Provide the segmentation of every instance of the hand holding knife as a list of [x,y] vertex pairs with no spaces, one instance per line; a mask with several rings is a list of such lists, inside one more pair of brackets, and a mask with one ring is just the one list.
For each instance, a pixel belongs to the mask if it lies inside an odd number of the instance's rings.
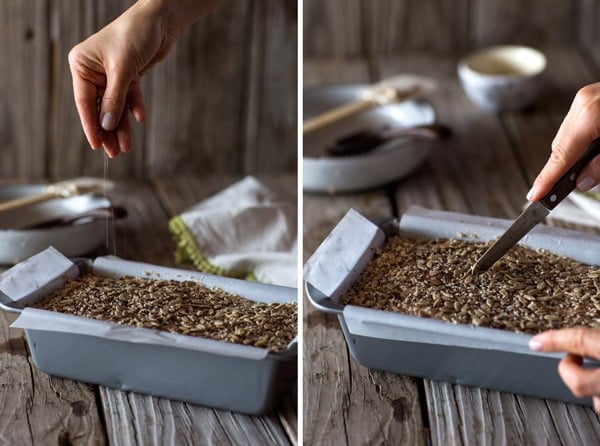
[[556,182],[548,193],[538,201],[528,206],[509,228],[477,261],[472,268],[473,274],[487,270],[490,267],[522,238],[526,234],[534,227],[545,219],[549,212],[557,206],[569,193],[575,189],[577,177],[584,167],[596,156],[600,154],[600,137],[592,142],[587,150],[579,160]]

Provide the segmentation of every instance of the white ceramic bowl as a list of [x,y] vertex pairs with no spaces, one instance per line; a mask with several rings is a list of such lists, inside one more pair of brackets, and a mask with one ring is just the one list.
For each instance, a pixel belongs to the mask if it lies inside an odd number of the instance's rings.
[[[105,207],[111,204],[109,200],[103,197],[90,194],[72,197],[56,199],[36,204],[0,215],[0,265],[10,265],[21,261],[49,247],[53,246],[66,256],[71,257],[81,256],[89,253],[106,242],[107,231],[106,222],[102,220],[83,221],[79,223],[70,225],[35,229],[17,229],[29,224],[63,216],[74,215],[84,211]],[[44,191],[44,185],[38,184],[8,185],[0,187],[0,202],[20,197],[39,194]]]
[[[326,157],[325,148],[341,136],[346,136],[357,131],[374,128],[431,124],[435,122],[435,113],[431,105],[424,100],[413,100],[384,106],[347,118],[304,136],[303,151],[303,189],[308,192],[327,193],[349,193],[377,187],[397,180],[413,171],[424,162],[432,149],[440,143],[425,141],[416,142],[410,139],[399,138],[385,143],[368,153],[354,156],[336,157]],[[309,87],[304,90],[304,120],[338,105],[358,99],[368,86],[361,84],[331,84]]]
[[547,66],[546,57],[539,50],[525,46],[495,46],[476,51],[462,59],[458,65],[458,74],[461,84],[467,95],[475,104],[484,109],[491,112],[517,111],[533,103],[537,98],[542,86],[541,74]]

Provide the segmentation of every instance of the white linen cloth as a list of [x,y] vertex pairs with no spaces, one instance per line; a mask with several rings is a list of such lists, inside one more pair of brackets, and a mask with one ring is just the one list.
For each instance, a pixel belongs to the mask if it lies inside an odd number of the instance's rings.
[[295,287],[297,286],[297,210],[295,205],[282,199],[252,176],[248,176],[215,195],[195,205],[172,219],[169,225],[178,245],[177,258],[183,261],[189,260],[201,271],[214,274],[250,279],[254,278],[260,282]]

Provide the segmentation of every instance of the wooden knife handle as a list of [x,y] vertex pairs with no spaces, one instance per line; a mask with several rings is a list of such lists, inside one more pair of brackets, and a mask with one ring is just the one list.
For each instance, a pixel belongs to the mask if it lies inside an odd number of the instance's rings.
[[576,188],[576,181],[579,174],[588,163],[596,156],[600,154],[600,137],[591,143],[587,150],[577,162],[556,182],[548,194],[539,200],[547,209],[552,210],[571,192]]

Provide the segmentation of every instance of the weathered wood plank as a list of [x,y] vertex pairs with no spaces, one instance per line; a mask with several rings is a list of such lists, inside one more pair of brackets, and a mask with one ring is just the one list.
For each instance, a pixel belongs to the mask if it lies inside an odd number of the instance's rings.
[[267,174],[257,175],[258,180],[273,191],[280,197],[296,205],[298,204],[298,193],[299,189],[298,182],[298,174],[294,171],[293,173],[279,174],[276,175],[272,174]]
[[[582,58],[587,64],[591,65],[591,69],[595,74],[600,68],[600,49],[596,46],[591,46],[593,47],[588,47],[580,50]],[[598,81],[597,76],[595,81]]]
[[468,34],[469,2],[463,1],[450,3],[437,0],[428,0],[419,2],[382,0],[370,1],[337,1],[321,2],[313,0],[304,2],[304,57],[341,58],[397,54],[402,51],[418,50],[437,51],[457,51],[466,48]]
[[591,444],[598,443],[600,436],[600,428],[599,417],[590,408],[576,405],[565,405],[561,403],[552,401],[547,401],[548,408],[554,421],[555,425],[560,427],[559,432],[563,440],[563,444]]
[[396,56],[401,52],[419,51],[430,52],[460,52],[467,49],[469,29],[468,24],[470,3],[464,0],[449,2],[437,0],[413,1],[399,1],[378,0],[363,2],[364,32],[364,49],[367,54],[373,56],[392,55]]
[[333,1],[305,0],[303,4],[303,24],[304,28],[303,39],[304,57],[330,57],[337,58],[362,56],[364,49],[362,39],[362,2],[358,0],[339,0]]
[[426,387],[428,402],[432,407],[434,415],[430,415],[432,424],[444,428],[432,430],[432,443],[441,445],[450,444],[472,445],[485,444],[561,444],[558,434],[543,400],[539,400],[476,388],[431,382],[432,385]]
[[201,176],[191,175],[184,175],[175,177],[159,177],[152,181],[157,194],[170,218],[187,210],[188,208],[213,195],[214,195],[242,178],[237,175]]
[[242,120],[245,126],[244,137],[244,158],[243,173],[274,173],[284,171],[297,172],[297,41],[297,0],[253,1],[252,16],[252,31],[249,44],[250,58],[243,116]]
[[557,444],[594,444],[600,436],[598,418],[589,408],[491,391],[485,389],[471,388],[442,383],[426,387],[429,403],[435,407],[435,424],[444,425],[443,429],[432,430],[432,444],[461,444],[465,445],[492,444],[523,444],[534,445]]
[[[72,6],[61,2],[53,2],[51,12],[51,35],[54,51],[51,69],[52,75],[50,87],[53,93],[50,101],[49,118],[48,123],[49,127],[48,168],[50,178],[68,177],[71,172],[81,170],[90,148],[84,136],[74,102],[71,79],[67,58],[68,50],[96,30],[96,23],[92,23],[93,9],[89,3],[82,3],[79,11],[75,15]],[[97,167],[90,169],[90,174],[101,175],[103,162],[101,153],[96,155]]]
[[243,158],[241,154],[242,142],[240,131],[242,127],[240,109],[243,105],[246,67],[247,38],[244,25],[249,18],[251,2],[223,1],[213,12],[184,32],[165,60],[148,74],[149,97],[147,103],[149,114],[146,126],[145,153],[146,170],[153,173],[168,172],[186,172],[203,173],[226,172],[232,173],[241,171]]
[[189,404],[127,392],[113,390],[100,387],[100,393],[104,406],[109,442],[116,445],[165,444],[227,444],[244,446],[248,444],[285,445],[291,444],[276,416],[254,417],[206,408]]
[[16,316],[1,312],[0,317],[0,387],[0,439],[5,444],[76,444],[105,445],[106,440],[92,387],[86,384],[47,375],[39,371],[31,361],[22,330],[8,328]]
[[304,5],[304,51],[306,57],[359,57],[389,55],[416,50],[440,53],[451,52],[460,54],[470,49],[493,44],[563,45],[583,43],[592,47],[597,40],[596,24],[599,11],[595,2],[587,0],[574,1],[514,0],[455,1],[447,2],[438,0],[414,1],[409,0],[399,1],[388,0],[320,2],[316,0],[305,0]]
[[600,33],[597,26],[600,20],[600,4],[594,0],[580,0],[577,4],[579,9],[577,15],[573,20],[579,23],[576,29],[578,36],[577,43],[584,46],[595,48],[600,40]]
[[298,395],[298,385],[301,385],[300,378],[298,378],[298,383],[292,386],[291,390],[285,395],[284,395],[280,404],[276,411],[279,420],[288,437],[289,441],[295,446],[299,444],[299,436],[298,413],[299,406]]
[[485,0],[472,2],[470,14],[472,20],[469,24],[469,33],[474,47],[509,43],[513,44],[542,45],[557,45],[574,43],[576,35],[576,29],[573,25],[576,21],[576,2],[567,2],[560,0],[529,0],[525,2],[517,0]]
[[48,134],[47,119],[49,80],[50,47],[49,34],[48,5],[46,1],[32,2],[22,2],[18,0],[0,2],[0,56],[3,61],[3,68],[0,72],[0,175],[6,177],[25,177],[38,179],[45,176],[45,168],[48,157],[47,148],[47,138]]
[[359,58],[354,58],[343,61],[343,69],[340,69],[340,61],[335,59],[323,58],[308,58],[303,60],[303,81],[304,87],[308,87],[324,83],[369,83],[371,78],[368,64],[366,59]]

